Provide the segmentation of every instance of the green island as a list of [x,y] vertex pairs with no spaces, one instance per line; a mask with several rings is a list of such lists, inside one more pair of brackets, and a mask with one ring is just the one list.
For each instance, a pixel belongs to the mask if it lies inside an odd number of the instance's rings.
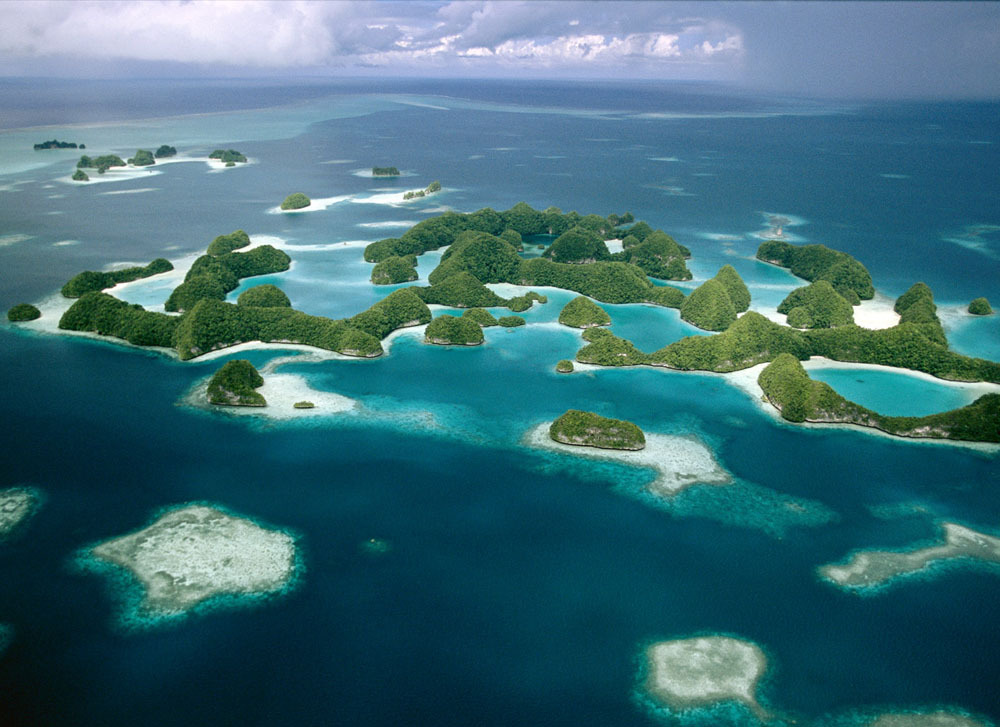
[[481,326],[474,318],[463,316],[454,316],[445,314],[434,318],[428,325],[425,332],[425,342],[440,345],[456,345],[473,346],[481,344],[485,341]]
[[968,312],[973,315],[981,316],[990,315],[994,312],[987,298],[983,297],[979,297],[971,301],[968,307]]
[[793,274],[810,282],[826,279],[840,295],[853,305],[857,305],[862,300],[868,300],[874,298],[874,287],[868,270],[858,261],[848,254],[818,244],[798,246],[779,240],[769,240],[760,245],[756,254],[756,259],[790,269]]
[[442,189],[440,182],[434,181],[429,184],[424,190],[414,190],[405,192],[403,196],[403,200],[409,200],[417,198],[421,198],[437,192]]
[[[165,311],[178,312],[191,309],[202,299],[224,300],[227,294],[237,288],[241,278],[287,271],[291,261],[287,254],[269,245],[263,245],[244,252],[223,252],[215,254],[208,253],[196,259],[185,276],[184,282],[173,291],[165,303]],[[215,249],[225,249],[224,244]]]
[[110,154],[92,158],[86,155],[82,156],[76,165],[78,170],[90,168],[96,168],[99,174],[104,174],[110,167],[122,167],[126,166],[126,162],[116,155]]
[[273,284],[261,284],[248,289],[238,295],[237,306],[252,306],[266,308],[282,307],[291,308],[291,302],[286,293]]
[[230,234],[217,236],[209,245],[206,250],[207,254],[216,257],[250,246],[251,242],[248,234],[243,230],[237,230]]
[[378,262],[373,268],[371,275],[371,283],[378,285],[389,285],[415,281],[419,277],[416,269],[417,261],[416,256],[409,255],[404,257],[392,256]]
[[389,167],[373,167],[371,171],[373,177],[378,177],[399,176],[400,172],[398,168],[394,166]]
[[573,362],[567,359],[563,359],[558,361],[556,365],[556,371],[559,373],[571,373],[574,371],[574,367]]
[[209,155],[209,159],[219,160],[223,162],[228,166],[235,165],[235,163],[246,163],[248,160],[246,156],[237,150],[231,149],[224,150],[220,149],[216,149]]
[[616,450],[642,450],[646,444],[645,436],[639,427],[627,421],[603,417],[594,413],[571,409],[553,421],[549,428],[549,435],[552,440],[566,444]]
[[792,291],[779,305],[776,312],[787,315],[788,325],[800,329],[826,328],[854,324],[853,306],[835,290],[829,281],[821,279]]
[[690,251],[661,230],[654,230],[645,223],[640,222],[627,230],[627,234],[622,240],[623,252],[619,254],[623,261],[636,265],[651,277],[663,280],[689,280],[693,277],[686,265],[685,259],[690,258]]
[[[736,321],[738,313],[744,311],[749,307],[750,295],[744,283],[738,274],[732,267],[727,265],[719,271],[715,277],[707,280],[689,294],[680,306],[680,318],[704,330],[717,331],[724,331]],[[739,309],[733,299],[734,294],[743,310]]]
[[509,328],[518,327],[526,325],[526,321],[523,317],[511,315],[513,316],[502,316],[497,319],[499,326]]
[[74,142],[68,142],[60,141],[56,139],[52,139],[44,142],[33,144],[33,150],[66,149],[86,148],[84,144],[78,144]]
[[134,166],[145,166],[154,165],[156,162],[153,154],[150,150],[138,149],[134,157],[128,158],[127,163]]
[[747,707],[760,721],[767,721],[771,715],[759,704],[756,696],[758,685],[768,666],[766,656],[760,647],[751,642],[727,636],[702,636],[698,637],[654,643],[647,648],[645,654],[645,691],[657,701],[677,712],[724,702],[737,702]]
[[158,147],[154,154],[154,158],[166,158],[174,156],[177,154],[177,149],[172,146],[164,144]]
[[280,204],[280,209],[284,211],[292,211],[302,209],[311,205],[311,201],[309,197],[302,193],[292,193],[286,197],[284,201]]
[[1000,565],[1000,538],[980,532],[954,522],[941,522],[940,527],[944,537],[937,544],[901,550],[862,550],[854,553],[842,563],[824,565],[817,569],[820,577],[838,587],[853,590],[878,589],[901,577],[927,572],[934,564],[959,559]]
[[481,328],[491,327],[499,325],[497,318],[493,316],[490,312],[482,308],[468,308],[462,314],[462,318],[468,318],[476,322]]
[[584,296],[577,296],[563,307],[558,318],[558,322],[563,325],[583,329],[593,327],[610,325],[611,319],[607,312],[588,298]]
[[264,385],[264,380],[254,366],[247,360],[240,359],[227,361],[212,377],[207,386],[208,399],[211,404],[229,406],[245,406],[262,407],[267,405],[263,396],[254,389]]
[[293,404],[293,409],[312,409],[316,407],[315,403],[308,401],[298,401]]
[[163,258],[157,258],[145,266],[136,266],[114,271],[103,272],[93,271],[84,271],[78,274],[61,287],[61,294],[67,298],[78,298],[89,292],[100,291],[118,284],[145,278],[173,270],[173,264]]
[[35,320],[41,317],[41,312],[36,306],[26,303],[21,303],[13,306],[8,310],[7,315],[8,321],[13,322],[23,322]]
[[794,422],[853,424],[873,428],[901,437],[948,439],[987,442],[1000,442],[1000,394],[985,394],[966,407],[922,417],[900,417],[883,415],[845,399],[826,383],[812,380],[799,361],[792,354],[782,353],[761,372],[757,380],[766,398],[781,414],[784,419]]
[[81,169],[76,169],[72,176],[72,180],[75,181],[82,182],[89,181],[89,176]]

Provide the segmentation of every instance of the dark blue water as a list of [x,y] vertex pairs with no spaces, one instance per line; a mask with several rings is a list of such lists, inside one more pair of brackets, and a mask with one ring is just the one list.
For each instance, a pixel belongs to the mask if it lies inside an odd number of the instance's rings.
[[[814,570],[858,548],[902,547],[935,539],[941,518],[993,531],[1000,520],[1000,474],[994,454],[836,430],[804,430],[781,424],[721,377],[646,370],[554,374],[554,363],[579,349],[579,334],[553,324],[569,293],[556,293],[524,315],[532,326],[489,331],[484,347],[453,351],[401,337],[382,360],[290,364],[282,370],[359,401],[361,414],[288,424],[200,412],[178,402],[221,361],[183,363],[108,344],[0,328],[1,488],[26,483],[43,488],[48,500],[21,538],[0,544],[0,620],[15,630],[0,663],[4,725],[109,725],[219,722],[252,724],[647,725],[658,721],[636,696],[641,648],[652,640],[726,632],[761,644],[773,664],[762,697],[789,721],[890,707],[952,706],[1000,720],[996,572],[960,567],[865,598],[820,582]],[[302,126],[294,135],[227,136],[253,121],[158,121],[147,130],[150,147],[184,133],[191,153],[234,144],[258,163],[215,175],[196,163],[170,165],[151,178],[73,188],[55,180],[69,173],[72,159],[3,177],[2,233],[32,236],[0,247],[0,306],[41,300],[82,268],[198,252],[216,235],[238,228],[300,245],[292,271],[274,278],[303,310],[337,317],[362,310],[386,293],[370,285],[359,247],[315,247],[400,234],[360,224],[420,220],[443,205],[464,210],[526,202],[604,214],[629,210],[691,247],[696,278],[730,261],[745,277],[757,302],[777,303],[797,281],[752,259],[768,211],[803,218],[789,233],[858,255],[887,296],[924,279],[948,311],[982,294],[1000,302],[1000,245],[986,233],[971,248],[947,241],[975,225],[997,224],[995,106],[940,105],[834,109],[828,115],[733,116],[779,108],[779,102],[642,84],[606,118],[575,114],[575,109],[609,109],[611,91],[549,84],[421,84],[385,89],[447,111],[355,97],[356,88],[321,99],[313,87],[260,93],[261,105],[301,102],[269,113]],[[143,526],[162,506],[205,500],[299,533],[305,571],[291,594],[252,606],[199,614],[174,625],[131,633],[120,627],[117,585],[71,568],[78,548]],[[531,450],[519,443],[525,431],[573,406],[633,420],[649,432],[699,437],[735,479],[730,487],[694,487],[667,504],[646,493],[649,471]],[[293,190],[318,198],[422,187],[438,178],[443,194],[406,207],[341,202],[323,211],[287,217],[266,212]],[[650,351],[691,332],[673,311],[609,305],[615,330]],[[34,123],[44,123],[69,93],[60,86],[2,93]],[[210,86],[174,89],[186,112],[238,109],[227,95],[212,108]],[[962,336],[968,322],[955,311],[948,321],[963,348],[985,356],[999,345],[993,333]],[[413,174],[397,180],[367,180],[352,173],[383,162]],[[390,552],[373,556],[361,548],[370,537],[388,540]],[[678,111],[707,114],[687,119],[641,117]],[[128,90],[152,109],[158,104],[141,86]],[[888,519],[879,506],[905,505]],[[276,353],[250,354],[260,366]]]

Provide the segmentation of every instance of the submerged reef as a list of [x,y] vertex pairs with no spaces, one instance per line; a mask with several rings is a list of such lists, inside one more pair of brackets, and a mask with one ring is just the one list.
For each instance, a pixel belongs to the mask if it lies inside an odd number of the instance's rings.
[[41,501],[41,493],[33,487],[15,487],[0,490],[0,539],[5,538],[17,531],[30,517],[34,513]]
[[872,721],[865,723],[865,727],[988,727],[987,723],[972,718],[963,714],[941,710],[930,712],[901,712],[887,713],[880,715]]

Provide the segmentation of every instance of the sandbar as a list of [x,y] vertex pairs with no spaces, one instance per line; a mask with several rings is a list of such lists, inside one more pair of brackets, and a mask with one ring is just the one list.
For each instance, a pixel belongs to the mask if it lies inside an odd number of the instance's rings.
[[353,198],[351,195],[341,195],[332,197],[311,199],[309,205],[303,208],[283,210],[280,206],[271,207],[267,211],[268,214],[298,214],[311,212],[322,211],[333,205]]
[[872,330],[879,330],[893,327],[899,323],[900,315],[894,311],[895,301],[877,292],[873,299],[861,301],[859,305],[853,307],[854,323],[860,327]]
[[725,701],[735,701],[745,704],[762,720],[768,716],[756,699],[757,686],[767,667],[767,657],[756,644],[727,636],[707,636],[655,643],[646,650],[648,675],[645,688],[655,699],[678,711]]
[[987,723],[979,721],[958,713],[946,711],[935,711],[922,713],[886,713],[867,723],[867,727],[988,727]]
[[940,524],[944,535],[944,542],[933,546],[898,551],[858,550],[844,562],[819,566],[818,571],[821,578],[841,588],[858,590],[879,588],[898,578],[923,572],[939,561],[957,559],[967,559],[988,563],[1000,564],[1000,537],[982,533],[956,523],[944,522]]
[[40,503],[40,492],[34,488],[28,487],[16,487],[0,490],[0,539],[12,533],[32,515]]
[[129,570],[143,590],[142,611],[165,616],[180,614],[209,599],[219,596],[261,596],[281,592],[291,583],[296,567],[296,548],[293,536],[281,531],[265,529],[251,521],[206,505],[192,504],[165,511],[151,525],[127,535],[111,539],[91,548],[85,556]]
[[634,466],[653,469],[658,475],[648,488],[655,494],[669,497],[694,484],[724,485],[732,483],[732,478],[716,461],[710,449],[694,437],[646,433],[646,447],[641,450],[611,450],[565,444],[551,440],[548,429],[553,422],[545,422],[530,430],[524,437],[524,443],[532,447],[581,456],[614,461]]

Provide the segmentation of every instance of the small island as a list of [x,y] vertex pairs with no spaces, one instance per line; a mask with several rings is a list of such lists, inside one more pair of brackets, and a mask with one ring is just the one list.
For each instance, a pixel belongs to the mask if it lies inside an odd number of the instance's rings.
[[291,302],[287,295],[279,288],[272,284],[261,284],[248,289],[238,295],[237,306],[250,306],[264,308],[291,308]]
[[138,149],[134,157],[132,157],[127,160],[128,164],[135,166],[147,166],[154,165],[156,162],[153,154],[150,150]]
[[267,405],[263,396],[254,389],[263,385],[264,380],[249,360],[230,360],[213,375],[207,386],[208,399],[211,404],[227,406],[241,406],[262,407]]
[[16,487],[0,490],[0,540],[15,533],[19,528],[25,524],[32,514],[36,511],[41,500],[41,494],[37,489],[30,487]]
[[410,200],[424,197],[436,193],[442,189],[440,182],[434,181],[423,190],[408,191],[404,193],[403,198],[405,200]]
[[454,345],[474,346],[482,344],[484,340],[481,325],[471,318],[454,316],[445,314],[434,318],[428,325],[425,332],[425,341],[432,344],[453,346]]
[[526,325],[526,322],[524,318],[520,316],[513,316],[500,316],[497,320],[499,326],[507,328],[512,328]]
[[72,181],[83,182],[89,181],[89,176],[81,169],[77,169],[72,176]]
[[83,271],[64,284],[60,293],[67,298],[79,298],[87,293],[99,291],[112,287],[118,284],[146,278],[173,270],[173,264],[163,258],[157,258],[145,266],[136,266],[113,271]]
[[724,331],[737,319],[737,315],[749,308],[750,294],[743,280],[731,265],[726,265],[717,272],[716,276],[706,281],[692,292],[680,305],[680,315],[682,319],[700,328],[711,331]]
[[311,205],[311,201],[309,197],[302,193],[294,193],[287,196],[280,206],[281,211],[293,211],[305,208]]
[[217,160],[223,162],[228,166],[232,166],[238,163],[245,163],[249,160],[245,155],[238,151],[233,149],[224,150],[220,149],[216,149],[209,155],[209,159]]
[[382,177],[399,176],[400,172],[398,168],[394,166],[388,167],[373,167],[371,171],[373,177]]
[[602,308],[585,296],[578,296],[565,305],[558,316],[558,322],[563,325],[582,329],[593,327],[610,325],[611,319],[608,313]]
[[549,428],[549,434],[552,440],[566,444],[617,450],[642,450],[646,445],[645,436],[639,427],[628,421],[606,418],[594,413],[571,409],[553,421]]
[[126,162],[116,155],[110,154],[92,158],[86,155],[82,156],[77,163],[77,169],[96,168],[99,174],[103,174],[112,167],[122,167],[126,166]]
[[65,149],[69,149],[86,148],[84,144],[78,144],[74,142],[66,142],[53,139],[39,143],[35,143],[33,146],[34,150]]
[[574,372],[574,366],[572,361],[566,359],[562,359],[556,363],[556,371],[563,374],[570,373]]
[[817,281],[793,291],[779,304],[776,312],[787,315],[788,326],[800,329],[828,328],[853,324],[853,306],[835,290],[828,280],[817,280]]
[[376,285],[388,285],[414,281],[419,277],[416,268],[417,263],[416,256],[410,255],[405,257],[393,256],[386,258],[375,265],[371,274],[371,282]]
[[821,566],[817,571],[823,579],[841,588],[854,590],[875,589],[886,585],[898,578],[928,571],[933,565],[943,561],[960,559],[1000,565],[1000,537],[986,534],[956,523],[944,522],[940,524],[944,535],[943,543],[909,550],[895,551],[864,550],[855,552],[846,562]]
[[41,312],[36,306],[26,303],[22,303],[12,306],[7,313],[7,317],[10,322],[23,322],[35,320],[41,317]]
[[859,304],[861,300],[873,299],[875,291],[869,271],[857,260],[847,253],[816,244],[796,246],[782,240],[768,240],[760,245],[756,254],[758,260],[790,269],[791,273],[808,281],[827,280],[841,296],[853,305]]
[[758,685],[767,668],[767,659],[761,648],[751,642],[725,636],[707,636],[655,643],[646,650],[646,691],[657,701],[677,712],[722,702],[738,702],[749,708],[759,720],[766,720],[769,716],[756,699]]
[[263,528],[252,521],[206,505],[194,504],[167,510],[149,526],[125,536],[110,539],[83,552],[81,562],[82,567],[102,571],[101,563],[126,569],[142,589],[143,595],[135,614],[126,614],[126,620],[140,621],[144,618],[178,616],[211,599],[223,596],[260,597],[285,591],[292,583],[296,567],[296,546],[292,536],[284,532]]
[[979,297],[971,301],[968,307],[968,312],[973,315],[982,316],[991,315],[993,310],[987,298],[983,297]]
[[498,320],[488,311],[482,308],[469,308],[463,312],[462,317],[467,318],[476,322],[481,328],[491,327],[499,325]]
[[314,402],[302,400],[294,403],[292,408],[301,410],[308,409],[312,409],[316,407]]
[[154,153],[154,158],[166,158],[175,156],[177,154],[177,150],[175,147],[164,144],[157,148],[157,149]]

